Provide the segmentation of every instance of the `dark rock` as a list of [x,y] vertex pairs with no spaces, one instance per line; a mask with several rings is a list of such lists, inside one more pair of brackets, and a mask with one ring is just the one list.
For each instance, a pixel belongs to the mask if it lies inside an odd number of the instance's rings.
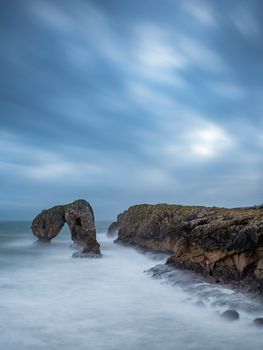
[[79,245],[83,247],[83,253],[89,253],[100,254],[100,246],[96,240],[96,232],[94,220],[94,216],[93,211],[89,203],[83,200],[78,200],[66,206],[65,215],[65,220],[69,226],[71,233],[73,241]]
[[115,236],[117,235],[120,228],[120,223],[118,222],[113,222],[109,227],[107,231],[107,235],[110,236]]
[[263,318],[256,318],[255,320],[254,318],[253,324],[258,327],[261,328],[263,328]]
[[96,239],[96,233],[93,210],[89,203],[84,200],[77,200],[69,204],[56,206],[43,211],[33,220],[31,228],[34,235],[39,238],[40,241],[49,241],[55,237],[56,237],[62,228],[65,222],[68,224],[73,242],[83,249],[81,253],[85,255],[90,254],[100,255],[100,246]]
[[227,310],[220,315],[220,317],[224,318],[226,320],[231,321],[235,321],[239,319],[240,318],[239,313],[235,310],[229,310],[231,309]]
[[83,258],[101,258],[101,254],[97,254],[90,252],[79,251],[74,253],[73,254],[72,256],[74,257]]
[[57,236],[57,235],[61,230],[64,225],[65,221],[65,211],[64,206],[56,206],[49,209],[43,211],[36,216],[32,223],[31,229],[34,235],[38,237],[42,241],[48,241],[52,239]]
[[136,245],[142,248],[150,249],[160,252],[169,252],[173,254],[166,263],[182,268],[189,269],[202,274],[212,281],[219,283],[231,283],[248,291],[263,292],[263,209],[243,208],[230,209],[222,208],[210,208],[198,206],[186,206],[162,204],[154,205],[143,204],[133,206],[118,216],[117,222],[119,226],[118,237],[114,242]]

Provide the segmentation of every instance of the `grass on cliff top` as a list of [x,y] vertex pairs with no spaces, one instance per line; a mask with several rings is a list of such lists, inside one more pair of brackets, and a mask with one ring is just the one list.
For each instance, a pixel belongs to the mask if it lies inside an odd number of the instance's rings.
[[165,213],[169,213],[173,214],[180,215],[184,216],[188,214],[192,214],[204,211],[205,213],[214,215],[218,218],[220,217],[247,218],[251,218],[255,217],[263,216],[263,206],[258,206],[247,208],[222,208],[216,207],[194,206],[187,206],[172,204],[160,203],[162,204],[141,204],[132,206],[126,211],[125,215],[125,219],[130,223],[136,223],[141,222],[149,218],[153,214],[157,216]]

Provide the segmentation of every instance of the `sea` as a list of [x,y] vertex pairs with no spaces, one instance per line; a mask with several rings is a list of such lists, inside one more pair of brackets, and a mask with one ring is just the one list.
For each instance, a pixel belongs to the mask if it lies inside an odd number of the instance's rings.
[[[12,222],[0,222],[0,350],[183,350],[194,349],[223,350],[263,350],[263,328],[258,328],[253,325],[253,320],[257,317],[263,317],[263,302],[259,296],[239,292],[230,287],[209,283],[193,273],[172,268],[164,264],[167,258],[167,254],[159,254],[114,243],[114,239],[105,234],[110,221],[96,221],[97,239],[101,245],[102,258],[72,258],[73,250],[69,229],[65,226],[60,234],[49,244],[36,245],[36,238],[32,235],[29,222]],[[239,311],[240,319],[234,322],[225,321],[219,314],[230,308]]]

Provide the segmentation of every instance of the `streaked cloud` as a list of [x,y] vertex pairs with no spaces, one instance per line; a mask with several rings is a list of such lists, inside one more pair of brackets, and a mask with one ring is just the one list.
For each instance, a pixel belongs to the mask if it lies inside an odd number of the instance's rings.
[[225,98],[234,99],[240,99],[245,97],[246,93],[245,89],[237,84],[231,83],[227,83],[217,82],[210,85],[214,92],[220,95]]
[[[181,166],[189,165],[196,166],[198,163],[201,167],[203,162],[215,161],[219,157],[224,157],[226,151],[229,153],[234,151],[236,144],[235,137],[233,136],[222,128],[201,117],[186,113],[183,117],[183,119],[173,117],[166,123],[158,122],[157,127],[158,131],[154,131],[151,135],[150,133],[147,138],[143,134],[144,142],[144,150],[150,157],[154,157],[157,162],[158,158],[162,159],[163,166],[167,166],[169,168],[177,168]],[[155,141],[153,146],[151,142],[153,138]]]
[[[133,2],[78,0],[73,3],[54,0],[26,0],[15,8],[7,2],[2,5],[5,11],[0,12],[1,65],[0,70],[2,85],[0,89],[1,114],[0,151],[0,177],[2,186],[0,208],[3,217],[29,217],[41,208],[59,202],[70,201],[78,197],[85,197],[92,202],[99,218],[110,218],[134,202],[175,202],[185,204],[195,204],[237,206],[261,203],[263,174],[262,147],[263,110],[261,81],[263,51],[262,47],[261,4],[254,0],[246,3],[234,2],[197,1],[178,2],[163,0],[162,4],[151,0]],[[19,22],[19,31],[14,24]]]
[[[205,158],[215,157],[220,154],[224,151],[229,149],[233,144],[232,138],[226,134],[226,132],[222,129],[213,125],[212,125],[202,129],[193,131],[194,139],[191,144],[190,148],[194,155],[198,157]],[[192,139],[193,137],[189,135]]]
[[0,163],[0,169],[10,175],[14,174],[18,174],[23,177],[26,177],[33,181],[43,182],[59,182],[63,179],[67,179],[67,182],[78,181],[84,179],[89,182],[89,178],[99,176],[104,170],[97,164],[90,163],[86,160],[76,160],[78,161],[63,159],[62,156],[55,152],[46,151],[45,149],[41,149],[33,148],[21,142],[15,140],[14,136],[10,135],[13,140],[11,141],[7,139],[6,135],[2,134],[2,139],[0,142],[1,149],[0,153],[2,161]]
[[149,24],[144,24],[135,28],[136,41],[133,50],[135,57],[135,69],[138,70],[139,74],[149,79],[155,80],[160,82],[173,83],[177,82],[175,74],[177,70],[183,69],[186,64],[186,59],[180,50],[174,47],[173,46],[169,39],[169,33],[162,28]]
[[243,5],[243,6],[238,5],[232,15],[231,18],[237,30],[243,35],[251,39],[253,36],[261,34],[260,33],[260,29],[256,19],[250,7],[244,4]]
[[197,20],[201,23],[208,26],[215,26],[217,23],[216,16],[210,4],[207,2],[196,0],[195,1],[191,0],[189,1],[183,2],[183,5],[188,12]]

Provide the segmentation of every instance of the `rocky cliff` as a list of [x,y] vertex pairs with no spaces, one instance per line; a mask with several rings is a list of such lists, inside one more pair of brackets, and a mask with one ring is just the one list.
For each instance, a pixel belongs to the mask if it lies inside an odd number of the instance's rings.
[[89,203],[84,200],[77,200],[69,204],[63,205],[58,205],[44,210],[36,216],[32,223],[31,229],[34,235],[41,241],[49,242],[58,235],[65,223],[69,225],[72,239],[82,250],[72,255],[77,256],[83,256],[100,255],[100,246],[96,239],[96,233],[93,210]]
[[190,269],[203,274],[216,282],[224,283],[228,282],[253,291],[263,292],[263,208],[239,209],[234,209],[199,207],[161,204],[155,205],[134,205],[119,216],[117,221],[119,228],[117,242],[121,242],[140,246],[158,251],[168,251],[172,254],[167,263],[182,268]]

